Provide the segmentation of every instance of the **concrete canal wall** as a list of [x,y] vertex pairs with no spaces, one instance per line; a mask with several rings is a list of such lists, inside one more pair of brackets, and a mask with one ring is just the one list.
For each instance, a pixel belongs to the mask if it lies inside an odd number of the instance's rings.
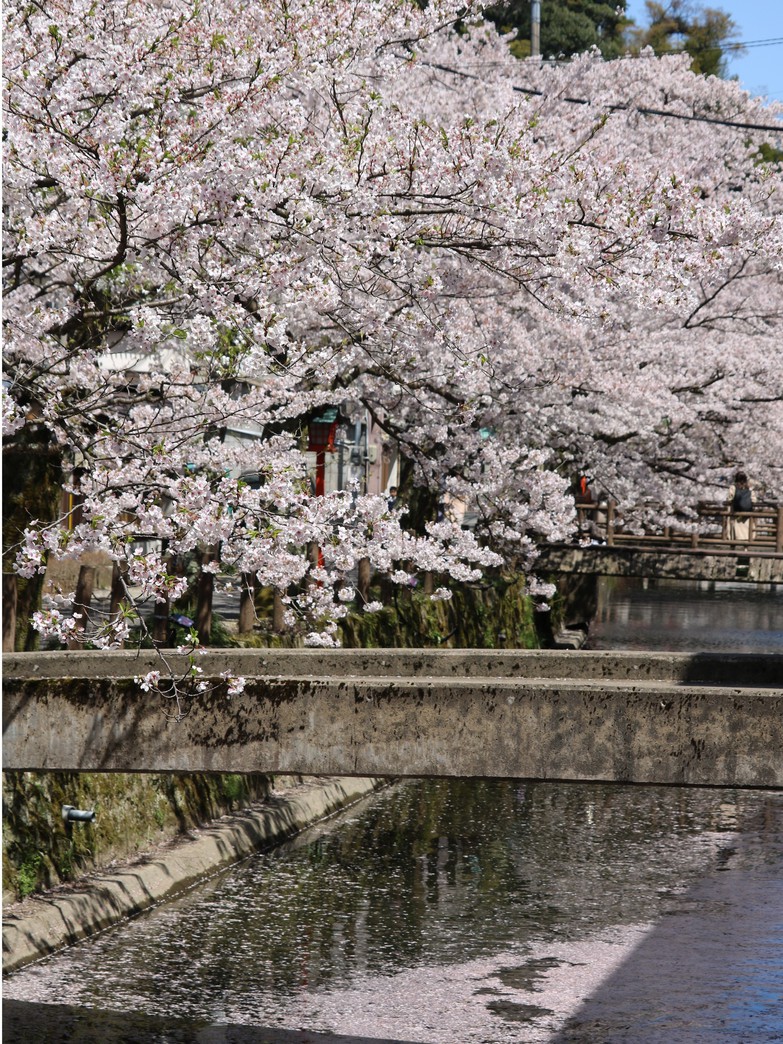
[[[95,872],[116,861],[126,861],[155,846],[265,798],[272,788],[272,779],[266,775],[49,772],[4,771],[2,777],[2,853],[4,906],[82,875]],[[63,807],[95,811],[97,819],[91,823],[67,823],[63,817]]]
[[22,903],[3,908],[3,973],[7,973],[99,931],[178,894],[226,866],[265,847],[279,843],[358,800],[384,784],[380,780],[354,778],[300,781],[270,794],[265,802],[221,818],[207,827],[154,848],[133,861],[77,880],[72,884],[27,899]]
[[704,549],[645,548],[630,546],[613,546],[601,545],[582,547],[567,545],[543,545],[535,567],[542,574],[559,574],[573,576],[588,574],[594,575],[668,579],[723,581],[764,584],[783,582],[783,556],[774,552],[751,549],[712,551]]
[[[149,668],[135,653],[59,654],[5,657],[4,746],[6,768],[36,770],[273,773],[317,775],[502,777],[695,785],[783,787],[783,656],[647,653],[521,652],[364,650],[268,650],[211,652],[199,660],[204,677],[217,680],[214,688],[185,697],[186,716],[179,722],[165,717],[168,706],[154,693],[142,693],[132,678]],[[226,670],[248,677],[245,692],[229,697],[219,675]]]

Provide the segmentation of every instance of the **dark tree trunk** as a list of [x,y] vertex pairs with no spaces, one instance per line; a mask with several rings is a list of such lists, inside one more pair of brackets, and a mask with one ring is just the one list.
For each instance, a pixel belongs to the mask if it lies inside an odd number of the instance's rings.
[[421,535],[426,534],[426,524],[437,519],[440,496],[438,491],[425,487],[413,485],[413,465],[407,458],[403,458],[400,476],[400,491],[398,495],[401,501],[405,504],[406,514],[404,521],[405,528]]
[[369,602],[371,574],[371,568],[369,559],[363,556],[358,563],[357,592],[360,604],[363,605]]
[[3,573],[2,604],[2,652],[15,652],[16,642],[17,596],[17,575],[12,573]]
[[151,638],[156,646],[167,646],[169,639],[169,626],[170,604],[169,598],[167,596],[163,602],[155,602],[151,633]]
[[307,556],[309,560],[311,569],[317,568],[320,560],[320,550],[319,545],[315,542],[310,542],[307,546]]
[[[12,573],[17,548],[24,539],[24,530],[35,520],[45,523],[57,520],[62,492],[63,475],[61,451],[43,426],[29,425],[4,443],[3,454],[3,573]],[[31,627],[32,614],[40,608],[45,576],[39,573],[29,579],[18,578],[16,585],[15,630],[15,647],[20,650],[32,650],[38,647],[38,634]],[[13,617],[13,609],[10,603],[3,606],[4,617]],[[10,597],[12,588],[4,586],[4,592]]]
[[[155,603],[151,637],[157,646],[166,646],[169,642],[169,628],[171,609],[170,599],[167,595],[163,601]],[[171,555],[165,555],[166,573],[172,574],[176,567],[175,558]],[[165,552],[166,546],[164,542],[163,551]]]
[[284,631],[284,615],[285,607],[282,600],[283,596],[279,589],[274,589],[273,613],[272,628],[275,633],[280,634]]
[[[111,620],[115,621],[118,617],[120,613],[122,604],[126,599],[126,594],[124,582],[127,576],[126,567],[115,561],[113,565],[112,581],[109,610]],[[119,647],[124,647],[124,640],[119,643]]]
[[78,634],[68,642],[68,647],[72,649],[81,647],[83,643],[82,638],[89,619],[89,611],[94,590],[95,572],[95,566],[81,565],[74,598],[72,605],[72,610],[76,617],[76,624],[75,629]]
[[126,594],[124,582],[127,578],[127,572],[126,568],[115,561],[113,564],[112,581],[109,612],[113,616],[118,613],[123,602],[126,598]]
[[[210,643],[212,624],[212,608],[214,588],[214,573],[206,572],[202,569],[199,574],[197,585],[197,599],[195,624],[200,643],[207,647]],[[213,561],[214,554],[212,549],[208,549],[201,555],[202,565],[206,565]]]
[[251,573],[242,574],[238,629],[239,634],[246,634],[252,632],[256,618],[255,609],[255,598],[257,583],[255,575]]

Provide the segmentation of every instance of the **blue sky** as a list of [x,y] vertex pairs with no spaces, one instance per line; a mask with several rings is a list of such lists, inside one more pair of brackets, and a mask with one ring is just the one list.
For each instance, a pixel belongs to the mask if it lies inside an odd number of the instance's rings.
[[[783,101],[783,0],[705,0],[698,6],[715,8],[729,13],[739,28],[739,41],[749,42],[775,39],[782,41],[775,45],[749,47],[743,55],[730,59],[729,74],[738,76],[744,87],[756,95],[765,95],[771,100]],[[629,15],[640,25],[646,24],[646,10],[644,0],[629,0],[627,7]]]

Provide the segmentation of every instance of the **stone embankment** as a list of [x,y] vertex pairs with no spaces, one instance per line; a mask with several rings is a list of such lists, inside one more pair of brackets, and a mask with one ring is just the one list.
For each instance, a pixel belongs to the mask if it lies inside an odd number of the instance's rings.
[[389,781],[340,777],[328,779],[310,779],[273,792],[263,804],[257,805],[162,845],[132,862],[88,877],[5,909],[3,921],[3,970],[5,974],[121,921],[183,891],[230,864],[264,848],[279,843],[357,801]]

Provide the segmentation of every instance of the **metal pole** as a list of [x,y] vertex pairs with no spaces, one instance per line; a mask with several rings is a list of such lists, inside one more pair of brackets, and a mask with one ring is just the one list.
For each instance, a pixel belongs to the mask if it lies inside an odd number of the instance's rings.
[[367,495],[369,487],[369,469],[370,465],[369,454],[369,437],[371,421],[369,410],[365,410],[364,436],[363,459],[364,466],[363,483],[363,493]]
[[540,20],[541,0],[532,0],[531,5],[531,56],[540,56]]

